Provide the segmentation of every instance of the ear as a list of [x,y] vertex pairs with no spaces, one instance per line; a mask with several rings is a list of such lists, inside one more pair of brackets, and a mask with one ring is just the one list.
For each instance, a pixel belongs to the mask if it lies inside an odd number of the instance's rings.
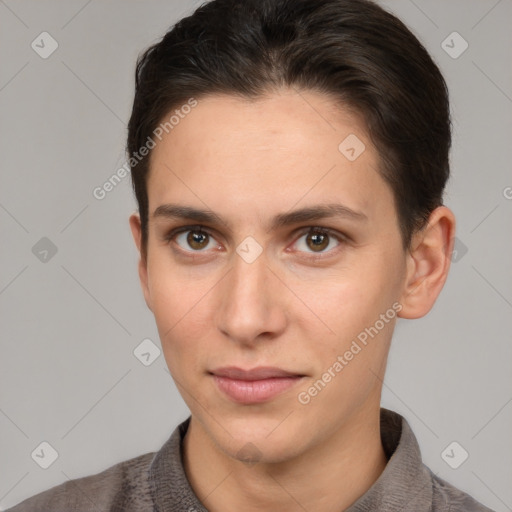
[[150,310],[152,310],[151,303],[151,297],[148,285],[148,276],[147,261],[143,256],[141,251],[142,243],[142,231],[140,217],[138,213],[134,213],[129,217],[129,222],[132,234],[133,237],[140,256],[138,268],[139,277],[146,304]]
[[456,223],[454,214],[447,207],[441,206],[432,211],[426,226],[413,235],[411,246],[406,257],[407,263],[407,271],[402,296],[400,302],[403,307],[398,316],[404,318],[412,319],[422,317],[430,311],[442,289],[447,278],[454,244],[455,228]]

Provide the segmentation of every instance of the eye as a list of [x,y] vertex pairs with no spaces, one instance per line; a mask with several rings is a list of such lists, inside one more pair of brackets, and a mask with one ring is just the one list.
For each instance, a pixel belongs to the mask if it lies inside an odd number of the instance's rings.
[[[219,248],[219,244],[210,232],[200,225],[196,226],[185,226],[174,230],[164,237],[167,243],[173,242],[183,251],[189,253],[205,253],[209,250]],[[345,241],[345,237],[340,233],[334,232],[328,228],[316,227],[308,227],[293,244],[298,251],[307,253],[321,257],[326,253],[331,252]]]
[[[303,233],[294,245],[298,247],[300,251],[315,254],[321,254],[329,252],[343,243],[343,237],[325,228],[317,227],[310,227],[307,232]],[[332,248],[334,240],[336,243]],[[332,247],[328,249],[330,245]]]
[[169,234],[166,238],[169,241],[175,239],[177,245],[182,249],[188,252],[204,252],[209,249],[213,249],[214,247],[218,247],[218,244],[209,232],[204,230],[200,227],[184,227]]

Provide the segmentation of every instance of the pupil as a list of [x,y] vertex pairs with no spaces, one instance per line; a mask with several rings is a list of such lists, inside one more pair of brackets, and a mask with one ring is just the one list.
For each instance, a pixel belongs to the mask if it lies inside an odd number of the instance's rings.
[[318,233],[310,235],[310,240],[312,240],[314,249],[322,249],[326,247],[327,235]]
[[194,231],[196,232],[190,232],[187,238],[188,238],[188,242],[191,247],[198,248],[202,248],[202,244],[203,244],[206,238],[206,234],[198,231]]

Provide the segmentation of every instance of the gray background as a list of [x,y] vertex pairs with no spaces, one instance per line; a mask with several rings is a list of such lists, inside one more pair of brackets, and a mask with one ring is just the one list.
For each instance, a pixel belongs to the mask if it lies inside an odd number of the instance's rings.
[[[145,337],[159,344],[155,323],[143,300],[136,271],[137,256],[126,219],[135,208],[128,177],[102,200],[94,199],[92,189],[102,185],[124,162],[124,143],[133,94],[133,77],[136,54],[160,38],[173,23],[199,3],[182,0],[50,1],[0,0],[0,145],[1,165],[0,216],[2,247],[0,266],[1,355],[0,360],[0,510],[66,480],[98,472],[120,461],[159,449],[177,424],[189,414],[175,388],[162,355],[146,367],[132,353]],[[419,439],[425,462],[435,472],[497,511],[512,510],[512,385],[511,368],[512,286],[511,257],[512,191],[511,160],[512,63],[511,0],[452,1],[391,0],[384,3],[412,29],[429,50],[446,77],[451,92],[454,132],[451,179],[445,201],[458,217],[458,250],[447,284],[433,310],[425,319],[398,322],[383,392],[383,405],[404,414]],[[468,460],[453,470],[440,455],[455,440],[470,454]],[[59,43],[56,52],[43,60],[30,45],[45,30]],[[48,469],[42,469],[30,455],[45,440],[60,454]],[[455,59],[442,48],[442,43],[455,30],[470,44],[467,50]],[[453,51],[460,50],[461,40],[447,40]],[[54,256],[48,249],[47,237],[58,249]]]

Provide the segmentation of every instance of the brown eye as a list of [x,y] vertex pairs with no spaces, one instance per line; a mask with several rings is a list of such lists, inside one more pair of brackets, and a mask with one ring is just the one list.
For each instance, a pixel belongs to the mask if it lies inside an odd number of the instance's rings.
[[214,238],[207,232],[199,228],[193,228],[189,227],[187,228],[183,228],[176,232],[176,231],[169,235],[166,240],[170,241],[173,240],[182,250],[190,253],[195,252],[206,252],[207,249],[211,249],[218,246]]
[[299,252],[303,252],[311,254],[322,254],[331,252],[333,250],[343,242],[343,236],[332,232],[326,229],[318,227],[314,227],[303,233],[295,243],[296,248]]
[[196,250],[203,249],[208,244],[204,242],[208,240],[208,234],[201,231],[194,231],[190,230],[192,231],[188,231],[188,234],[186,238],[188,243],[190,247]]
[[315,252],[319,251],[323,251],[329,244],[329,235],[325,233],[317,232],[312,232],[307,235],[306,240],[306,244]]

